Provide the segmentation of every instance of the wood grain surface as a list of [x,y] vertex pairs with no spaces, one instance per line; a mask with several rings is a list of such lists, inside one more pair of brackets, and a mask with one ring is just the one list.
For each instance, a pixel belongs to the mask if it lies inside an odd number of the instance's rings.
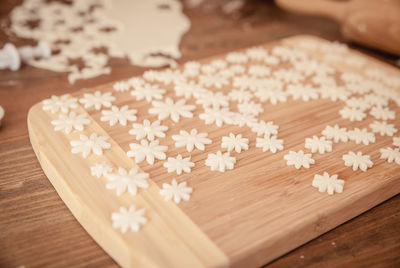
[[[0,104],[6,109],[6,116],[0,134],[0,242],[0,267],[16,267],[20,265],[27,267],[51,266],[56,267],[116,267],[115,263],[90,237],[71,214],[41,170],[28,139],[26,124],[26,117],[29,107],[42,99],[54,94],[58,95],[85,87],[89,87],[141,73],[145,69],[129,66],[125,60],[112,60],[113,74],[69,85],[65,75],[24,66],[19,72],[0,71]],[[184,57],[179,61],[196,59],[247,46],[259,44],[282,37],[302,33],[313,34],[332,40],[342,40],[339,34],[339,27],[334,23],[326,20],[294,15],[283,12],[267,1],[249,1],[239,13],[229,15],[222,13],[220,6],[227,1],[212,1],[194,9],[184,9],[192,23],[192,28],[184,37],[180,47]],[[355,267],[395,267],[400,265],[400,234],[399,230],[400,212],[400,198],[396,197],[388,201],[271,263],[269,267],[321,267],[341,267],[345,265]],[[18,1],[2,1],[0,8],[0,25],[8,25],[7,13]],[[22,40],[7,34],[4,30],[0,32],[0,46],[9,41],[19,44],[33,43],[29,40]],[[370,51],[373,55],[392,61],[395,57]]]

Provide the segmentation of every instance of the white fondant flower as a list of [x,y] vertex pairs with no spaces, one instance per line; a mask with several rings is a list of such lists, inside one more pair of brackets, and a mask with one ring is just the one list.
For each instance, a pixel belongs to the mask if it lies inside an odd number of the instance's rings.
[[143,225],[147,223],[147,219],[143,216],[146,209],[142,209],[136,210],[136,207],[132,204],[129,209],[128,211],[125,207],[120,207],[119,213],[116,212],[112,213],[111,217],[112,221],[112,225],[114,229],[121,229],[121,233],[125,233],[130,229],[131,231],[138,232],[139,230],[141,225]]
[[195,109],[195,105],[186,105],[185,100],[186,99],[182,99],[174,103],[173,99],[167,98],[166,98],[165,102],[157,101],[153,101],[152,103],[153,107],[149,109],[149,113],[152,114],[157,114],[159,120],[163,120],[169,117],[175,122],[179,122],[181,116],[184,117],[188,118],[192,118],[194,113],[190,112]]
[[117,98],[113,97],[111,92],[107,92],[103,94],[99,91],[97,91],[92,94],[90,93],[85,93],[83,97],[79,99],[79,103],[83,104],[85,109],[91,108],[93,105],[96,110],[100,110],[102,106],[106,107],[110,107],[111,106],[113,101]]
[[191,97],[193,97],[198,98],[207,93],[207,90],[198,84],[193,81],[191,81],[187,83],[179,83],[175,85],[174,90],[176,94],[176,96],[181,97],[182,95],[185,99],[189,99]]
[[217,72],[217,68],[214,66],[210,64],[204,64],[200,67],[200,71],[204,74],[215,74],[213,73]]
[[[305,76],[299,72],[298,72],[293,69],[281,69],[274,72],[273,73],[274,77],[286,83],[294,83],[294,84],[298,83],[303,80],[304,80]],[[294,94],[294,89],[293,92]]]
[[223,69],[227,67],[227,62],[221,59],[216,59],[218,60],[213,60],[211,63],[210,61],[210,65],[218,69]]
[[246,54],[239,52],[231,52],[226,55],[226,60],[231,63],[239,63],[237,64],[246,63],[248,60],[248,58]]
[[292,96],[294,100],[301,99],[306,102],[312,100],[318,99],[319,95],[318,94],[318,90],[308,85],[303,85],[299,84],[295,85],[289,84],[287,88],[287,93],[291,95]]
[[256,147],[261,148],[262,148],[263,152],[270,151],[273,153],[276,153],[278,149],[279,150],[283,150],[283,140],[281,139],[277,139],[277,136],[273,136],[265,135],[264,138],[261,138],[257,137],[256,140]]
[[390,110],[386,107],[373,107],[370,112],[370,115],[374,116],[376,119],[389,120],[394,120],[395,118],[395,112]]
[[192,129],[189,134],[187,131],[181,130],[179,134],[180,135],[173,135],[172,138],[175,142],[175,146],[179,148],[180,147],[184,147],[185,145],[188,152],[189,152],[193,151],[194,147],[195,147],[200,150],[204,150],[205,148],[205,144],[210,144],[212,143],[211,139],[207,138],[208,134],[206,133],[198,133],[197,129]]
[[141,87],[145,85],[147,83],[141,78],[137,77],[133,77],[131,78],[127,81],[132,88]]
[[238,105],[238,109],[240,112],[241,113],[248,115],[252,115],[257,116],[264,111],[260,103],[256,103],[252,101],[251,102],[247,102],[239,103]]
[[229,97],[232,101],[236,101],[240,103],[245,102],[249,102],[252,98],[253,96],[251,92],[247,90],[243,89],[235,89],[237,90],[233,90],[229,93]]
[[370,103],[363,98],[359,98],[353,97],[347,100],[346,101],[346,105],[351,108],[356,108],[361,110],[364,111],[370,108]]
[[164,163],[164,167],[168,169],[168,173],[176,171],[178,175],[182,174],[182,171],[188,173],[192,172],[191,171],[191,167],[194,167],[194,163],[189,160],[191,159],[190,157],[182,158],[182,155],[179,154],[176,158],[170,157],[169,156],[167,162]]
[[243,127],[245,125],[249,127],[250,127],[254,124],[257,123],[257,120],[254,115],[248,114],[244,114],[236,112],[233,112],[232,116],[233,120],[233,124]]
[[325,137],[321,137],[319,138],[316,136],[311,137],[313,138],[306,138],[305,144],[305,148],[310,149],[312,153],[316,153],[317,152],[321,154],[323,154],[326,152],[331,152],[332,150],[332,142],[328,140],[325,139]]
[[318,188],[319,192],[326,192],[330,195],[334,195],[334,192],[338,193],[342,193],[344,184],[344,180],[338,179],[338,175],[336,174],[335,174],[331,176],[326,172],[324,172],[323,175],[316,174],[312,182],[312,186],[316,188]]
[[370,160],[370,156],[368,155],[362,155],[362,153],[358,151],[356,155],[355,153],[351,151],[347,154],[343,155],[342,159],[344,160],[345,164],[345,166],[349,166],[348,167],[352,166],[353,171],[359,170],[358,169],[358,168],[365,172],[367,168],[371,168],[373,166],[373,162]]
[[378,133],[382,136],[386,135],[389,136],[393,136],[397,131],[393,124],[387,124],[385,121],[381,122],[377,121],[375,121],[369,125],[370,127],[374,133]]
[[249,75],[257,77],[264,77],[270,75],[271,71],[269,67],[262,65],[251,65],[248,70]]
[[188,201],[190,199],[190,195],[192,192],[192,188],[187,186],[186,182],[177,183],[176,179],[173,179],[171,183],[172,184],[163,183],[163,189],[160,190],[160,194],[164,197],[166,201],[173,199],[174,202],[178,204],[182,200]]
[[137,166],[129,170],[129,174],[124,168],[120,167],[118,169],[118,173],[108,173],[104,176],[110,181],[106,185],[106,189],[115,189],[118,196],[122,195],[126,190],[132,195],[137,195],[137,188],[148,188],[148,183],[146,180],[150,175],[146,173],[140,173]]
[[113,167],[107,162],[105,161],[102,163],[95,163],[94,166],[92,166],[90,167],[91,171],[91,175],[97,178],[99,178],[102,176],[106,176],[106,174],[110,173],[113,171]]
[[102,110],[102,115],[103,115],[100,119],[101,122],[109,121],[109,125],[112,126],[119,122],[121,125],[126,126],[128,121],[134,121],[138,118],[134,115],[138,112],[137,111],[136,109],[129,109],[128,105],[125,105],[120,108],[116,106],[112,106],[110,110]]
[[157,120],[152,123],[151,124],[149,120],[145,119],[142,124],[137,123],[133,123],[133,127],[130,131],[129,129],[129,134],[134,135],[136,135],[136,140],[140,140],[146,137],[151,141],[155,139],[155,137],[162,138],[166,136],[164,132],[168,130],[168,127],[160,124],[161,122]]
[[46,99],[42,101],[43,105],[42,109],[46,111],[49,110],[53,113],[60,111],[64,113],[68,113],[69,109],[74,109],[78,107],[77,102],[77,98],[73,98],[68,94],[66,94],[59,97],[52,95],[50,99]]
[[333,141],[337,143],[337,142],[341,141],[342,142],[347,142],[348,140],[348,133],[346,128],[340,128],[337,124],[332,127],[328,125],[322,132],[322,136],[323,135],[328,139],[333,139]]
[[222,137],[222,141],[221,148],[226,148],[228,152],[230,152],[234,150],[238,153],[239,153],[243,150],[248,150],[248,145],[249,141],[247,138],[243,138],[241,133],[235,136],[233,133],[230,133],[229,136],[224,136]]
[[346,91],[344,87],[340,87],[335,85],[328,86],[326,85],[321,86],[322,90],[320,90],[321,96],[324,99],[329,99],[332,101],[336,101],[340,100],[345,101],[347,100],[349,95],[350,95],[350,92]]
[[283,91],[279,90],[273,90],[265,88],[261,88],[254,92],[256,97],[258,97],[261,102],[269,101],[271,104],[275,105],[279,102],[286,102],[287,100],[287,93]]
[[225,107],[229,106],[229,97],[225,95],[221,92],[214,93],[212,92],[206,92],[208,93],[203,94],[197,98],[196,103],[196,104],[200,104],[204,107],[202,108],[207,108],[211,107],[217,109],[221,107]]
[[85,158],[92,152],[97,155],[102,155],[103,151],[103,149],[109,149],[111,146],[111,144],[105,141],[109,138],[105,136],[97,136],[97,134],[96,133],[92,133],[89,137],[85,135],[81,134],[80,136],[80,140],[73,140],[69,143],[72,147],[71,151],[73,154],[82,153],[82,156]]
[[394,137],[393,139],[393,143],[391,143],[395,146],[400,147],[400,137]]
[[355,141],[357,145],[358,144],[363,143],[364,145],[368,145],[375,142],[375,136],[373,133],[369,132],[368,132],[366,128],[364,128],[360,130],[359,128],[356,128],[353,130],[348,131],[348,135],[350,140]]
[[310,168],[310,164],[314,164],[315,162],[314,158],[313,160],[311,154],[306,154],[301,150],[297,152],[293,151],[289,151],[289,154],[284,155],[284,159],[287,161],[287,165],[289,166],[294,165],[296,169],[300,169],[302,167],[306,168]]
[[230,170],[234,168],[234,164],[236,163],[236,158],[231,156],[227,151],[227,153],[223,153],[219,150],[216,154],[210,153],[212,154],[208,154],[205,164],[210,167],[212,171],[226,172],[224,171],[226,170]]
[[60,114],[58,119],[56,120],[52,120],[51,123],[55,126],[54,129],[56,131],[64,130],[66,134],[69,134],[72,130],[73,129],[80,131],[84,130],[84,125],[88,125],[91,121],[88,119],[86,114],[81,114],[77,115],[74,111],[70,111],[69,115]]
[[245,75],[241,75],[243,76],[235,76],[233,80],[233,86],[238,88],[241,89],[246,89],[255,90],[259,87],[260,79],[259,79]]
[[128,82],[124,81],[118,81],[113,84],[113,89],[118,92],[124,92],[129,90],[130,88],[130,84]]
[[219,89],[219,88],[223,88],[222,87],[229,84],[229,79],[228,81],[227,77],[214,75],[215,74],[209,74],[207,75],[200,75],[198,81],[199,79],[199,84],[200,84],[206,87],[211,87],[213,86]]
[[393,149],[389,147],[380,149],[381,154],[380,159],[385,159],[390,163],[392,163],[394,161],[395,163],[400,165],[400,149],[398,148]]
[[238,64],[234,64],[230,66],[227,70],[233,74],[233,75],[238,74],[243,74],[245,71],[245,69],[243,65]]
[[339,111],[339,113],[344,119],[348,119],[351,121],[362,121],[366,116],[366,114],[361,109],[348,107],[347,106],[345,107]]
[[206,108],[204,112],[199,115],[199,118],[205,121],[205,124],[211,124],[215,122],[215,123],[218,127],[222,127],[223,123],[228,124],[233,124],[233,113],[228,110],[230,109],[226,108],[220,108],[222,109],[211,108],[213,109]]
[[163,160],[166,158],[165,152],[167,151],[168,147],[169,146],[165,146],[159,145],[159,140],[155,140],[150,142],[150,143],[146,140],[141,140],[140,144],[136,143],[129,143],[130,149],[127,153],[128,158],[129,157],[135,157],[136,164],[137,163],[139,163],[146,159],[147,163],[148,163],[153,166],[155,158],[156,159]]
[[263,136],[268,135],[266,136],[273,135],[277,135],[278,133],[279,126],[278,125],[274,125],[272,121],[266,122],[262,120],[261,121],[256,123],[252,124],[251,129],[251,131],[256,133],[258,137],[259,136]]
[[158,86],[149,84],[145,84],[142,86],[137,86],[129,93],[133,96],[139,101],[144,99],[148,102],[150,102],[155,99],[158,100],[162,99],[165,92],[165,90],[164,89],[160,89]]
[[263,61],[265,57],[269,56],[268,55],[267,51],[263,48],[259,47],[254,47],[247,49],[245,52],[249,59],[257,61]]

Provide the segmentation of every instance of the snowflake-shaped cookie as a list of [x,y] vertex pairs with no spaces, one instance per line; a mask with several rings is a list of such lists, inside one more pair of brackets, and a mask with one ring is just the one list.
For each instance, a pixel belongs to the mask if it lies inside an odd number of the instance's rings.
[[229,136],[224,136],[222,137],[222,141],[221,148],[226,148],[228,152],[230,152],[234,150],[238,153],[239,153],[243,150],[248,150],[248,145],[249,141],[247,138],[243,138],[241,133],[235,136],[233,133],[230,133]]
[[182,171],[188,173],[192,172],[191,171],[191,168],[194,167],[194,163],[190,161],[191,157],[182,158],[182,155],[179,154],[176,158],[170,157],[169,156],[167,162],[164,163],[164,167],[168,169],[168,173],[176,171],[176,172],[178,175],[182,174]]
[[289,151],[289,154],[284,155],[284,159],[287,161],[287,165],[289,166],[294,165],[296,169],[300,169],[302,167],[306,168],[310,168],[310,164],[314,164],[315,162],[314,158],[313,160],[311,154],[306,154],[301,150],[297,152],[293,151]]
[[348,97],[351,94],[345,88],[334,85],[329,86],[325,85],[323,85],[323,90],[320,91],[322,99],[329,99],[332,101],[337,101],[339,100],[346,101]]
[[119,122],[121,125],[126,126],[128,121],[134,121],[138,118],[134,115],[138,112],[137,111],[136,109],[129,109],[128,105],[125,105],[120,108],[116,106],[112,106],[110,110],[102,110],[102,116],[100,119],[100,121],[104,122],[108,121],[110,126],[112,126]]
[[211,124],[215,122],[215,123],[218,127],[222,127],[223,123],[228,124],[233,124],[233,113],[227,108],[222,108],[218,109],[214,108],[206,108],[204,112],[199,115],[199,118],[205,121],[205,124]]
[[367,172],[367,168],[371,168],[373,166],[373,162],[370,160],[370,156],[368,155],[364,155],[360,152],[355,153],[351,151],[347,154],[343,155],[342,159],[344,160],[345,164],[345,166],[351,167],[352,166],[353,171],[359,170],[358,169],[358,168],[365,172],[366,170]]
[[69,109],[74,109],[78,107],[77,100],[77,98],[74,98],[69,95],[70,94],[66,94],[59,97],[52,95],[50,99],[46,99],[42,101],[43,106],[42,109],[46,111],[49,110],[53,113],[60,111],[64,113],[68,113]]
[[225,170],[230,170],[234,168],[234,164],[236,163],[236,158],[231,156],[227,151],[227,153],[223,153],[219,151],[215,154],[211,153],[210,155],[209,153],[205,163],[205,165],[211,167],[209,168],[213,171],[225,172]]
[[265,135],[264,138],[261,138],[257,137],[256,140],[256,147],[261,148],[262,148],[263,152],[270,151],[273,153],[276,153],[278,149],[279,150],[283,150],[283,140],[281,139],[277,139],[277,136],[273,136]]
[[319,192],[326,192],[330,195],[334,195],[334,192],[338,193],[342,193],[344,184],[344,180],[338,179],[338,175],[336,174],[335,174],[331,176],[326,172],[324,172],[323,175],[316,174],[312,182],[312,186],[316,188],[318,188]]
[[347,142],[348,140],[348,133],[346,128],[340,128],[337,124],[332,127],[328,125],[322,132],[322,136],[323,135],[328,139],[334,139],[332,140],[336,143],[340,141],[343,142]]
[[136,207],[132,204],[129,209],[128,211],[125,207],[120,207],[119,213],[117,212],[112,213],[111,217],[112,221],[112,224],[113,228],[117,229],[121,229],[121,233],[125,233],[130,229],[131,231],[138,232],[139,230],[141,225],[143,225],[147,223],[147,219],[143,216],[146,209],[142,209],[136,210]]
[[183,130],[180,131],[179,135],[173,135],[172,138],[175,141],[175,145],[177,148],[186,146],[186,148],[188,152],[192,152],[194,148],[195,147],[200,150],[204,151],[206,143],[207,144],[211,144],[212,143],[211,139],[207,138],[208,134],[206,133],[198,133],[197,129],[192,129],[189,134],[187,131]]
[[251,129],[251,131],[256,133],[258,137],[259,136],[263,136],[268,135],[266,136],[273,135],[277,135],[278,133],[279,126],[274,124],[272,121],[264,122],[266,121],[260,120],[262,121],[252,124]]
[[319,138],[316,136],[311,137],[313,138],[306,138],[305,143],[305,148],[310,149],[312,153],[316,153],[317,152],[321,154],[323,154],[326,152],[331,152],[332,150],[332,142],[330,141],[325,139],[325,137],[321,137]]
[[92,152],[97,155],[102,155],[103,151],[103,149],[109,149],[111,146],[111,144],[105,141],[109,138],[105,136],[99,136],[95,133],[92,133],[89,137],[83,134],[80,135],[80,139],[78,140],[74,140],[70,141],[70,145],[72,146],[71,151],[73,154],[82,153],[82,156],[85,158]]
[[117,100],[116,99],[112,94],[111,92],[102,93],[99,91],[97,91],[92,94],[90,93],[85,93],[82,98],[79,99],[79,102],[84,105],[84,108],[87,109],[91,108],[93,105],[96,110],[100,110],[102,106],[107,107],[111,107],[113,101]]
[[172,184],[163,183],[163,189],[160,190],[160,194],[163,196],[166,201],[173,199],[174,202],[178,204],[182,200],[188,201],[190,199],[190,195],[192,192],[192,188],[187,186],[186,182],[177,183],[176,179],[173,179],[171,183]]
[[136,164],[137,163],[139,163],[146,159],[147,163],[148,163],[153,166],[155,158],[156,159],[163,160],[165,160],[166,157],[165,152],[167,151],[168,147],[169,146],[165,146],[159,145],[159,140],[154,140],[150,142],[146,140],[141,140],[140,144],[136,143],[129,143],[130,149],[127,153],[128,158],[129,157],[135,157]]
[[370,143],[374,143],[376,139],[374,134],[370,132],[368,132],[366,128],[364,128],[360,130],[359,128],[356,128],[353,130],[348,131],[348,135],[350,140],[355,141],[357,145],[358,144],[362,143],[365,145],[369,145]]
[[395,112],[390,110],[386,107],[373,107],[370,112],[370,115],[374,116],[376,119],[387,120],[394,120],[395,118]]
[[132,195],[137,195],[137,188],[148,188],[148,182],[145,180],[149,178],[149,174],[145,173],[140,173],[137,166],[133,168],[128,172],[124,168],[120,167],[118,169],[118,173],[106,173],[105,176],[109,181],[106,185],[106,189],[115,189],[118,196],[122,195],[126,190]]
[[155,139],[155,137],[162,138],[166,136],[164,132],[168,130],[168,126],[161,125],[161,123],[159,120],[152,122],[151,124],[149,120],[145,119],[142,124],[137,123],[133,123],[133,127],[129,132],[129,134],[134,135],[136,135],[136,140],[140,140],[146,137],[151,141]]
[[174,102],[171,98],[167,98],[166,97],[165,102],[157,101],[153,101],[152,103],[153,107],[149,109],[149,113],[158,115],[158,120],[163,120],[169,117],[175,122],[179,122],[181,116],[184,117],[188,118],[192,118],[194,113],[190,112],[195,109],[195,105],[186,105],[185,100],[186,99],[182,99],[174,103]]
[[386,135],[389,136],[393,136],[397,131],[393,124],[387,124],[385,121],[381,122],[377,121],[375,121],[369,125],[370,127],[374,133],[378,133],[382,136]]
[[344,119],[348,119],[351,121],[362,121],[366,116],[366,115],[363,111],[363,110],[346,106],[347,107],[345,107],[339,111],[339,113]]
[[90,168],[91,172],[91,175],[97,178],[99,178],[102,176],[106,176],[106,174],[110,173],[113,171],[113,167],[107,162],[105,161],[102,163],[95,163],[93,167],[92,165]]
[[385,159],[390,163],[392,163],[394,161],[395,163],[400,165],[400,149],[398,148],[393,149],[389,147],[380,149],[381,154],[380,159]]
[[88,125],[91,121],[88,119],[86,114],[81,114],[77,115],[74,111],[70,111],[69,115],[60,114],[58,119],[56,120],[52,120],[51,123],[55,126],[54,129],[56,131],[64,130],[66,134],[68,134],[74,129],[78,131],[82,131],[84,129],[84,125]]

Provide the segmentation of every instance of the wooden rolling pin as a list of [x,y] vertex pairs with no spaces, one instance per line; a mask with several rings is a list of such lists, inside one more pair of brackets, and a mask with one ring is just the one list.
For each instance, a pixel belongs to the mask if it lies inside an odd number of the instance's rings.
[[278,6],[291,12],[310,15],[315,15],[327,17],[335,20],[341,24],[341,28],[343,36],[352,41],[361,43],[367,46],[379,49],[393,54],[400,55],[400,0],[350,0],[346,1],[340,0],[335,1],[331,0],[275,0]]

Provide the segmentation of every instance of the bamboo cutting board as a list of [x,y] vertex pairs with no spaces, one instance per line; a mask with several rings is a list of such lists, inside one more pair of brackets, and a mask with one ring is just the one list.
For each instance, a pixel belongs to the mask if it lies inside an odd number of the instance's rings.
[[[84,228],[111,257],[124,267],[256,267],[268,262],[354,217],[400,192],[400,164],[381,159],[380,149],[388,147],[395,149],[392,136],[374,134],[376,141],[366,145],[352,141],[332,143],[332,152],[311,154],[315,162],[309,168],[288,166],[284,156],[291,151],[311,153],[305,146],[305,139],[315,135],[319,137],[327,125],[338,125],[347,129],[364,128],[373,133],[369,125],[376,120],[367,108],[363,121],[351,121],[340,116],[339,111],[347,105],[345,101],[322,98],[325,85],[317,90],[318,99],[308,101],[294,100],[295,93],[276,105],[253,98],[254,102],[262,104],[263,112],[257,116],[258,120],[272,121],[279,126],[278,138],[283,140],[284,149],[273,153],[256,147],[256,133],[246,126],[206,124],[199,117],[204,109],[190,97],[185,103],[196,106],[192,118],[181,117],[178,123],[168,118],[160,122],[168,127],[165,138],[160,138],[160,144],[168,147],[165,157],[190,156],[195,165],[188,174],[169,173],[163,165],[167,160],[156,160],[152,166],[145,161],[135,164],[135,158],[126,156],[131,143],[137,143],[135,136],[128,134],[133,124],[110,126],[108,121],[101,121],[103,107],[98,110],[78,104],[71,110],[86,115],[90,122],[82,131],[75,130],[68,134],[63,131],[55,131],[51,121],[58,119],[61,111],[53,113],[43,109],[45,103],[38,103],[29,111],[28,124],[31,143],[44,171],[65,203]],[[294,69],[286,58],[304,57],[321,62],[332,69],[329,74],[340,86],[342,74],[351,74],[346,78],[376,83],[365,92],[355,93],[354,97],[362,97],[367,94],[393,98],[385,105],[397,116],[384,121],[400,130],[399,86],[400,72],[392,67],[340,45],[309,36],[297,36],[261,46],[270,54],[263,56],[261,65],[268,66],[271,72],[257,73],[269,79],[279,69]],[[105,161],[109,162],[115,170],[119,167],[129,170],[136,166],[149,175],[147,189],[139,188],[135,196],[126,192],[118,196],[115,190],[105,189],[108,179],[103,176],[99,179],[92,176],[90,166]],[[233,169],[223,172],[213,171],[205,164],[208,154],[227,151],[221,147],[221,138],[232,132],[249,139],[248,150],[229,153],[237,159]],[[85,93],[110,92],[117,99],[111,104],[120,107],[124,105],[137,110],[135,123],[142,123],[144,119],[157,120],[157,115],[147,112],[153,105],[145,100],[138,100],[127,91],[115,91],[113,83],[77,92],[67,97],[81,99]],[[255,54],[243,49],[240,54],[231,54],[226,61],[224,55],[200,61],[205,73],[229,73],[232,65],[242,65],[248,73],[249,65],[260,64]],[[144,216],[148,221],[136,232],[129,230],[125,233],[113,227],[112,213],[118,212],[121,207],[129,208],[132,204],[138,209],[145,209]],[[70,141],[92,133],[106,137],[110,147],[100,155],[92,154],[85,158],[80,154],[72,154]],[[172,136],[183,130],[189,131],[193,128],[205,132],[212,141],[203,151],[196,149],[189,153],[185,147],[176,147]],[[186,182],[193,190],[189,200],[176,204],[160,195],[160,189],[174,178],[179,182]],[[344,183],[343,192],[330,195],[312,186],[314,175],[324,173],[337,174]],[[344,165],[342,156],[350,151],[359,152],[369,156],[374,165],[365,172]],[[184,98],[175,96],[174,83],[148,82],[166,90],[162,100],[169,97],[176,101]],[[231,77],[226,86],[207,86],[208,90],[221,92],[226,95],[239,87]],[[301,84],[317,87],[312,79],[320,68],[308,72],[303,64],[302,72],[307,74]],[[231,100],[230,109],[237,112],[237,103]],[[227,67],[216,63],[217,58],[228,62]],[[278,78],[293,80],[294,75],[283,75]],[[242,60],[245,53],[252,55],[250,60]],[[213,69],[208,64],[213,61],[217,68]],[[285,82],[282,91],[289,93]],[[275,66],[274,58],[281,59]],[[282,47],[293,52],[283,52]],[[176,69],[183,72],[184,66]],[[197,81],[196,75],[190,80]],[[399,137],[398,131],[393,137]]]

